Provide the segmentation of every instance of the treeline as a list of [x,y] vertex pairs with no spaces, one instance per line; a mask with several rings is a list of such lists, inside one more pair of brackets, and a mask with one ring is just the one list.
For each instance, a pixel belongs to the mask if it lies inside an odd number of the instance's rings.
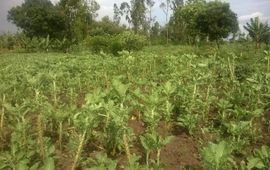
[[[262,42],[269,43],[270,39],[269,26],[260,22],[259,19],[253,19],[245,28],[249,33],[249,37],[243,36],[240,32],[236,14],[230,8],[229,3],[219,1],[191,0],[162,0],[158,2],[153,0],[132,0],[118,4],[114,4],[114,15],[112,20],[107,16],[103,17],[100,21],[97,20],[98,12],[100,6],[96,0],[61,0],[54,5],[50,0],[25,0],[23,4],[9,9],[7,19],[23,31],[14,35],[5,35],[0,37],[0,48],[5,48],[9,49],[16,48],[23,48],[29,51],[44,50],[55,50],[66,51],[76,49],[80,47],[91,49],[96,52],[100,51],[111,52],[115,54],[119,51],[124,50],[139,50],[147,44],[167,44],[171,43],[178,44],[189,44],[193,45],[208,42],[214,42],[218,45],[223,39],[245,41],[250,38],[256,42],[256,48],[259,48]],[[153,13],[154,7],[158,5],[166,18],[166,24],[162,26],[159,23]]]

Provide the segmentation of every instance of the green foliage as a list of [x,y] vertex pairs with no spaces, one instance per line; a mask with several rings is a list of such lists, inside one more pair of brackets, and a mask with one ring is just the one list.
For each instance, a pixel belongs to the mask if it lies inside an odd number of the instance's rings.
[[170,136],[163,138],[155,132],[152,132],[148,133],[144,134],[146,135],[140,136],[140,141],[142,145],[146,151],[146,162],[148,166],[149,164],[149,157],[151,152],[156,151],[157,151],[157,164],[159,167],[160,157],[160,152],[162,148],[170,142],[173,137],[171,136]]
[[199,121],[199,116],[198,114],[186,113],[188,114],[179,115],[177,120],[177,124],[187,129],[190,135],[193,135]]
[[124,32],[120,34],[112,36],[108,35],[97,36],[89,37],[86,44],[95,52],[101,52],[101,51],[114,54],[115,55],[116,55],[121,51],[126,50],[130,52],[133,51],[137,51],[142,49],[146,44],[146,39],[144,36],[138,35],[132,32]]
[[107,157],[107,155],[103,153],[98,153],[95,158],[96,159],[91,159],[91,168],[86,168],[86,170],[116,170],[117,164],[117,162]]
[[247,162],[243,161],[241,163],[241,169],[244,170],[249,170],[258,169],[265,170],[269,168],[270,164],[269,165],[270,159],[270,150],[268,146],[263,145],[261,148],[262,149],[256,149],[254,155],[247,158]]
[[237,15],[232,11],[231,11],[229,3],[224,3],[219,1],[215,1],[213,2],[209,2],[205,7],[198,15],[195,21],[196,23],[196,28],[202,33],[208,36],[210,40],[215,40],[215,41],[228,37],[229,33],[236,33],[238,30],[238,24]]
[[202,150],[202,154],[203,161],[208,169],[211,170],[221,170],[232,169],[234,163],[232,157],[231,152],[232,154],[232,150],[229,145],[229,144],[224,141],[222,141],[217,144],[211,143],[206,147]]
[[261,23],[259,17],[255,17],[257,18],[252,18],[250,19],[250,23],[247,23],[244,27],[248,32],[250,37],[251,37],[256,44],[256,48],[259,48],[261,43],[269,38],[270,27],[266,24]]
[[[268,166],[267,154],[257,155],[257,150],[252,157],[249,148],[267,143],[267,136],[269,125],[268,117],[270,88],[269,83],[268,52],[258,51],[255,55],[255,50],[250,48],[251,44],[228,43],[223,45],[218,49],[205,45],[200,47],[182,46],[151,47],[139,52],[122,51],[119,57],[112,57],[104,53],[98,54],[24,53],[1,53],[0,68],[0,123],[0,160],[2,169],[18,169],[17,165],[27,169],[61,169],[66,160],[60,155],[65,155],[69,158],[73,158],[73,169],[79,169],[109,167],[107,159],[120,160],[118,168],[131,169],[168,169],[164,157],[172,147],[178,153],[192,154],[193,158],[199,157],[193,149],[204,145],[209,141],[231,141],[211,144],[203,149],[201,156],[206,164],[204,168],[202,163],[198,165],[200,169],[240,169],[240,162],[243,161],[242,166],[246,170],[246,162],[251,167],[259,167]],[[110,156],[97,163],[88,162],[96,153],[102,151]],[[179,140],[183,147],[177,148],[170,144],[162,153],[164,147],[169,141],[170,135],[176,136],[171,144]],[[247,65],[251,72],[237,71],[239,65]],[[148,165],[138,157],[144,152],[148,155]],[[184,132],[179,128],[178,124],[187,128],[192,135],[186,136]],[[185,148],[186,144],[191,147],[191,152]],[[54,41],[49,37],[45,42]],[[188,142],[195,138],[197,142]],[[116,163],[110,163],[114,169]],[[238,77],[245,77],[239,82]],[[55,158],[55,153],[60,156]]]
[[59,38],[64,35],[63,34],[64,29],[65,31],[65,26],[63,17],[61,14],[53,4],[48,0],[38,0],[40,1],[32,0],[27,0],[21,5],[13,8],[9,10],[8,15],[8,20],[12,21],[16,26],[22,29],[27,36],[31,37],[31,38],[35,36],[44,38],[48,36],[55,38]]

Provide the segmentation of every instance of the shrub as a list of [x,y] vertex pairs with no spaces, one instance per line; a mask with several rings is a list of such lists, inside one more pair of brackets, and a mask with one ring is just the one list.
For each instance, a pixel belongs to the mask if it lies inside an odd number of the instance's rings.
[[98,35],[99,36],[88,37],[86,40],[86,45],[91,47],[90,48],[93,52],[97,52],[95,53],[102,51],[107,52],[111,51],[109,50],[110,48],[110,44],[111,36],[107,35],[102,36]]
[[130,52],[133,51],[137,51],[142,49],[146,44],[146,37],[141,35],[135,34],[134,32],[128,31],[126,31],[121,34],[118,35],[118,40],[122,48],[121,50],[126,50]]
[[116,55],[121,51],[125,50],[130,52],[133,51],[137,51],[142,49],[146,44],[146,40],[145,36],[140,35],[136,34],[135,33],[130,31],[128,31],[121,33],[122,34],[112,36],[108,35],[88,37],[85,44],[90,47],[90,49],[94,52],[98,52],[102,51],[110,53]]

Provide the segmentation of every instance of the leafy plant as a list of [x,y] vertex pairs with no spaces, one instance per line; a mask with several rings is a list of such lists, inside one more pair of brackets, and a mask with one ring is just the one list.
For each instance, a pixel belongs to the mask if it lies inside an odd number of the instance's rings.
[[199,115],[197,114],[193,114],[189,113],[191,114],[185,113],[187,114],[179,115],[177,120],[177,124],[187,129],[190,135],[193,135],[198,123],[199,119]]
[[117,162],[107,157],[107,155],[103,153],[98,153],[95,158],[90,160],[91,161],[90,165],[91,163],[91,168],[86,168],[86,170],[116,170],[117,164]]
[[170,142],[172,138],[171,136],[163,138],[155,132],[150,132],[152,133],[148,133],[144,134],[146,135],[140,136],[140,140],[142,145],[146,151],[146,163],[148,167],[149,165],[149,157],[151,152],[156,151],[157,151],[156,160],[158,162],[156,162],[159,167],[160,163],[160,153],[162,148]]
[[221,170],[232,169],[234,163],[231,153],[232,155],[232,150],[228,143],[224,141],[220,141],[222,142],[216,143],[218,144],[210,143],[207,147],[203,148],[201,155],[204,163],[206,167],[210,170]]
[[270,148],[267,146],[262,146],[260,150],[258,148],[255,152],[254,156],[249,158],[248,157],[247,169],[250,170],[255,168],[258,169],[266,170],[267,169],[270,167]]

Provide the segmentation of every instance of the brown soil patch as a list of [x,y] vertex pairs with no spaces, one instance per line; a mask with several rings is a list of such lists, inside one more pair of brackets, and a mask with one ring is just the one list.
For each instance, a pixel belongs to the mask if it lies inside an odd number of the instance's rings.
[[193,169],[202,169],[198,150],[196,146],[197,146],[197,142],[192,138],[186,135],[187,134],[181,134],[183,135],[176,136],[173,138],[171,142],[162,149],[161,154],[161,160],[164,165],[164,169],[167,170],[176,170],[184,168]]
[[57,164],[57,169],[62,170],[67,170],[71,169],[71,168],[73,164],[73,159],[69,156],[70,154],[66,152],[65,151],[61,152],[58,150],[56,150]]
[[139,121],[135,119],[133,120],[134,119],[130,119],[128,122],[128,126],[133,129],[134,134],[137,136],[138,136],[144,133],[146,129],[143,122]]

